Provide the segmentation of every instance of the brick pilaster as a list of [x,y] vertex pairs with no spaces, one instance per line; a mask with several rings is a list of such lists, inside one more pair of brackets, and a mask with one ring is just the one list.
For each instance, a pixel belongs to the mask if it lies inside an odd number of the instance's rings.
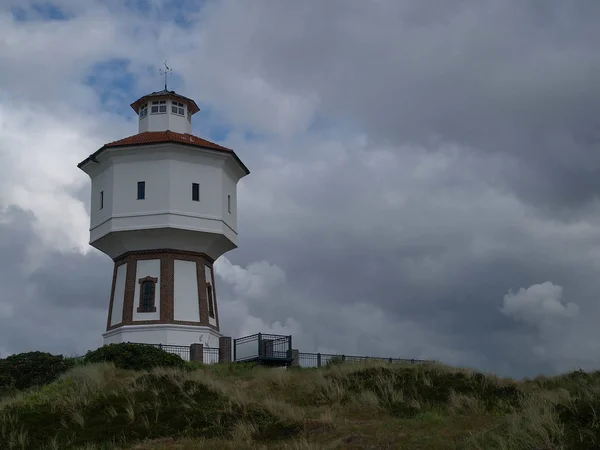
[[232,355],[232,337],[219,337],[219,363],[229,363],[233,362]]
[[190,361],[203,362],[204,350],[204,345],[199,343],[195,343],[190,345]]

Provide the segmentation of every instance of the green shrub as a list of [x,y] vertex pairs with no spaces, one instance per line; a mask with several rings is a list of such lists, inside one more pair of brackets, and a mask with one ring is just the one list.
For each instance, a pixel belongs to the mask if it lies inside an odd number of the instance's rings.
[[583,450],[600,448],[600,417],[597,415],[600,407],[600,396],[598,392],[589,393],[573,400],[567,404],[562,404],[556,405],[555,410],[560,420],[565,427],[564,444],[568,444],[566,448],[573,450]]
[[[448,404],[452,393],[475,396],[480,399],[487,411],[492,412],[507,412],[520,406],[525,394],[519,388],[515,383],[501,386],[479,373],[471,375],[459,372],[454,373],[431,370],[416,370],[412,368],[373,367],[358,370],[349,374],[343,382],[350,393],[357,393],[367,390],[375,392],[383,403],[387,405],[391,413],[400,417],[411,417],[418,413],[419,409],[406,400],[413,399],[420,404],[425,404],[433,406],[440,406]],[[390,390],[403,393],[403,401],[397,401],[389,399]]]
[[105,345],[95,350],[87,352],[84,359],[85,363],[110,362],[114,363],[116,367],[128,370],[149,370],[155,367],[162,367],[187,368],[185,361],[178,355],[169,353],[157,347],[149,345],[129,343],[119,343],[113,344]]
[[11,443],[24,436],[23,448],[34,449],[49,448],[72,449],[91,444],[99,445],[114,441],[127,444],[149,439],[180,437],[227,438],[239,423],[246,422],[255,426],[251,437],[260,441],[285,439],[299,434],[303,430],[300,422],[280,418],[256,403],[241,404],[222,394],[212,390],[204,383],[180,377],[150,373],[143,375],[100,396],[95,395],[73,404],[66,402],[59,404],[51,400],[34,402],[22,401],[6,406],[2,411],[10,420],[3,425],[0,435],[0,448],[9,450]]
[[67,360],[61,355],[53,355],[49,353],[37,351],[12,355],[3,360],[0,360],[0,389],[9,389],[13,387],[20,390],[29,388],[33,386],[42,386],[51,383],[63,373],[70,369],[73,365],[72,361]]
[[5,366],[6,364],[4,360],[0,360],[0,396],[11,392],[14,388],[14,379],[8,374],[8,370]]

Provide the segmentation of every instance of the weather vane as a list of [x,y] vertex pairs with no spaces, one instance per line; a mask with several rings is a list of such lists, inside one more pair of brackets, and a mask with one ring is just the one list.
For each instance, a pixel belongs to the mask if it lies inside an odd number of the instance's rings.
[[162,76],[164,73],[165,81],[165,88],[163,89],[167,90],[167,76],[172,73],[172,69],[167,66],[166,59],[164,63],[165,69],[163,70],[162,68],[158,70],[161,74]]

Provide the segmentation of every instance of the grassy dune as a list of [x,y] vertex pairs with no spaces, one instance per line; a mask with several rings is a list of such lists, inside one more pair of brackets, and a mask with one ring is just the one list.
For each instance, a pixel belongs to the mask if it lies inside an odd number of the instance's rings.
[[600,448],[600,400],[600,373],[573,372],[560,377],[515,381],[439,365],[408,366],[381,363],[343,364],[326,368],[282,370],[240,365],[193,366],[193,370],[157,368],[148,372],[123,371],[108,363],[77,365],[50,384],[40,388],[4,393],[0,399],[0,449],[220,449],[419,449],[544,450]]

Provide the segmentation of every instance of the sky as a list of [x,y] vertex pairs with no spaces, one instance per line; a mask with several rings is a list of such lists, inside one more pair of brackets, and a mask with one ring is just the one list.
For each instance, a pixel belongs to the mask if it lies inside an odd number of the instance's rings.
[[193,123],[195,134],[234,149],[252,173],[238,183],[238,247],[215,262],[221,332],[234,338],[258,332],[293,335],[294,347],[306,352],[430,359],[516,378],[600,367],[600,171],[600,1],[456,0],[205,1],[177,0],[0,0],[0,355],[37,350],[76,356],[103,344],[112,275],[112,260],[89,246],[90,179],[75,165],[107,142],[137,133],[136,115],[128,105],[141,96],[164,87],[159,70],[166,58],[173,71],[168,87],[196,100],[201,109]]

